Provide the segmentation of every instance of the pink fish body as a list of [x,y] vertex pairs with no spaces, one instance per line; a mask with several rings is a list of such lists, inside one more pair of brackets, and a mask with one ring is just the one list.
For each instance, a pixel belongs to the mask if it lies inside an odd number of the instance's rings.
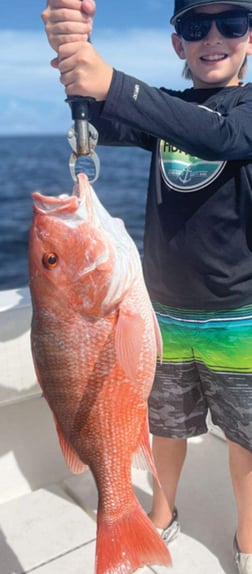
[[34,216],[30,234],[30,286],[33,308],[31,336],[33,358],[38,378],[46,399],[53,413],[62,451],[72,472],[81,473],[88,465],[95,478],[99,497],[97,521],[96,574],[129,574],[146,564],[171,564],[168,549],[140,505],[132,489],[131,472],[132,457],[141,456],[155,475],[155,469],[150,448],[147,418],[147,402],[154,376],[157,350],[162,355],[162,340],[143,279],[140,259],[135,245],[127,233],[122,221],[111,217],[102,205],[84,175],[80,174],[72,196],[47,197],[34,192]]

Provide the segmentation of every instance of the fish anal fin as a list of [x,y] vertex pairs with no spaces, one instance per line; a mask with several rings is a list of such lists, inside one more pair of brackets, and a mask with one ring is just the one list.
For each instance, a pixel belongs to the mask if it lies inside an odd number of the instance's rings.
[[141,437],[141,441],[137,449],[133,455],[132,460],[132,466],[135,468],[145,470],[151,472],[160,486],[160,483],[155,465],[151,447],[148,420],[146,415],[146,420],[140,434]]
[[120,308],[115,334],[115,344],[118,361],[128,377],[131,381],[135,382],[137,371],[139,364],[139,358],[143,342],[143,338],[145,327],[145,323],[140,314],[125,311]]
[[130,574],[134,572],[145,565],[171,565],[170,552],[154,526],[140,505],[137,499],[134,497],[131,507],[117,520],[106,520],[106,517],[100,511],[98,514],[98,522],[96,552],[96,574],[105,574],[111,572],[122,572],[125,574]]
[[60,446],[66,462],[70,470],[74,474],[80,474],[88,469],[88,466],[84,463],[83,463],[69,443],[65,438],[56,419],[55,418],[55,423],[59,441]]

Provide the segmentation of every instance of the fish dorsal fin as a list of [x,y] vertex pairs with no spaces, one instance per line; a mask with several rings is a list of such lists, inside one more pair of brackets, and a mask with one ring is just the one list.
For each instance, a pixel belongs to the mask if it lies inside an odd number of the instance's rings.
[[121,307],[119,311],[119,315],[116,327],[115,336],[115,344],[118,361],[128,377],[131,381],[135,382],[137,371],[139,364],[139,358],[143,341],[145,326],[144,320],[140,314],[125,310]]
[[60,446],[66,462],[70,470],[74,474],[79,474],[83,472],[88,469],[88,466],[81,461],[81,460],[65,438],[56,419],[54,418]]

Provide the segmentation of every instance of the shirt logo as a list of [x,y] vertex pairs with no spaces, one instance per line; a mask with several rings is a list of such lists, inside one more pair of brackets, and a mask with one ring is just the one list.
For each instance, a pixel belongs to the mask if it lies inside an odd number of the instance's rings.
[[134,88],[133,97],[134,100],[137,101],[140,89],[140,85],[139,84],[135,84]]
[[226,164],[226,161],[207,161],[188,154],[171,145],[168,141],[161,140],[160,145],[160,156],[161,170],[163,178],[170,188],[179,192],[193,192],[204,188],[214,181],[220,174],[223,170]]

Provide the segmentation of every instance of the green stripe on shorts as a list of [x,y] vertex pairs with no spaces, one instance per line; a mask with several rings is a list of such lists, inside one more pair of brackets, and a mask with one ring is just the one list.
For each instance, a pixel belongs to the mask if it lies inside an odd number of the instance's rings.
[[190,311],[154,305],[162,333],[164,345],[163,362],[158,364],[148,403],[150,430],[152,434],[169,438],[186,438],[199,435],[207,431],[207,414],[210,409],[213,422],[222,429],[227,438],[252,452],[252,306],[247,306],[233,311],[209,312]]
[[163,339],[163,363],[172,363],[188,362],[193,360],[203,363],[212,370],[221,372],[252,373],[252,305],[231,311],[215,312],[190,311],[181,309],[174,309],[154,304]]

